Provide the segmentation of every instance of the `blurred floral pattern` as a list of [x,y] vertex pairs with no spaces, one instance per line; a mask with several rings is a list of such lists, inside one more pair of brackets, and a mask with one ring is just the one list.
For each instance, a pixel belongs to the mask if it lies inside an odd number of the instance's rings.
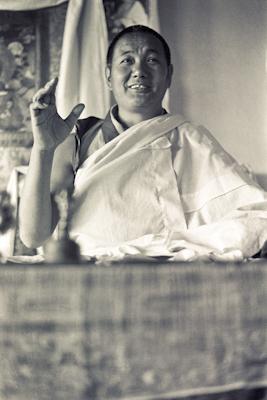
[[34,26],[25,26],[6,24],[1,24],[0,27],[0,131],[24,131],[30,129],[29,104],[34,93],[35,88],[34,73],[34,63],[35,37]]
[[[32,97],[36,90],[36,72],[41,72],[36,70],[36,19],[33,12],[12,12],[0,11],[0,190],[4,190],[7,186],[11,172],[17,165],[27,165],[29,161],[30,151],[32,144],[32,137],[29,107]],[[43,67],[48,69],[49,76],[56,76],[58,73],[67,3],[61,5],[50,9],[45,9],[40,18],[48,18],[49,22],[49,30],[47,40],[49,44],[49,49],[48,64]]]

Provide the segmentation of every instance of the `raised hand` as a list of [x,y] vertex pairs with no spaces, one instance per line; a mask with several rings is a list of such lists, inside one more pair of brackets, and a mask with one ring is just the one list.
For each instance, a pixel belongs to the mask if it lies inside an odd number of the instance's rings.
[[34,141],[34,145],[43,150],[53,150],[66,139],[78,119],[84,108],[83,104],[76,105],[66,119],[62,119],[59,115],[57,111],[55,97],[55,92],[58,80],[59,79],[55,78],[50,81],[34,95],[32,103],[30,107],[32,126]]

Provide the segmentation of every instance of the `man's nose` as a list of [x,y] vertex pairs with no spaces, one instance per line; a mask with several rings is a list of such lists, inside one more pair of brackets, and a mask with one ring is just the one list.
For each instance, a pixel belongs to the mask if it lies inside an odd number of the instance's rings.
[[146,67],[144,62],[140,60],[139,60],[135,62],[133,66],[133,69],[132,73],[134,77],[145,77],[147,76],[147,72]]

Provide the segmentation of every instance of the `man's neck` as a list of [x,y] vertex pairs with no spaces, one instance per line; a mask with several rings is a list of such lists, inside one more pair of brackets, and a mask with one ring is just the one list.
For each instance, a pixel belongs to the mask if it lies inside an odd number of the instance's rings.
[[120,122],[122,126],[126,129],[138,123],[152,118],[160,115],[164,114],[164,109],[161,108],[157,111],[149,112],[145,113],[133,112],[129,112],[125,111],[121,112],[121,111],[117,109],[116,115],[116,119]]

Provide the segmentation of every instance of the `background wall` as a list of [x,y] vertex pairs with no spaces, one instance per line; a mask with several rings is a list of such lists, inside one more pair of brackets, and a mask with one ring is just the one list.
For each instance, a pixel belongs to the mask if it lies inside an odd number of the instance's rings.
[[250,164],[254,171],[261,174],[267,173],[267,120],[266,71],[265,62],[267,43],[267,0],[158,0],[161,29],[171,46],[175,71],[171,94],[171,110],[181,113],[195,122],[205,125],[217,138],[232,155],[242,163]]

